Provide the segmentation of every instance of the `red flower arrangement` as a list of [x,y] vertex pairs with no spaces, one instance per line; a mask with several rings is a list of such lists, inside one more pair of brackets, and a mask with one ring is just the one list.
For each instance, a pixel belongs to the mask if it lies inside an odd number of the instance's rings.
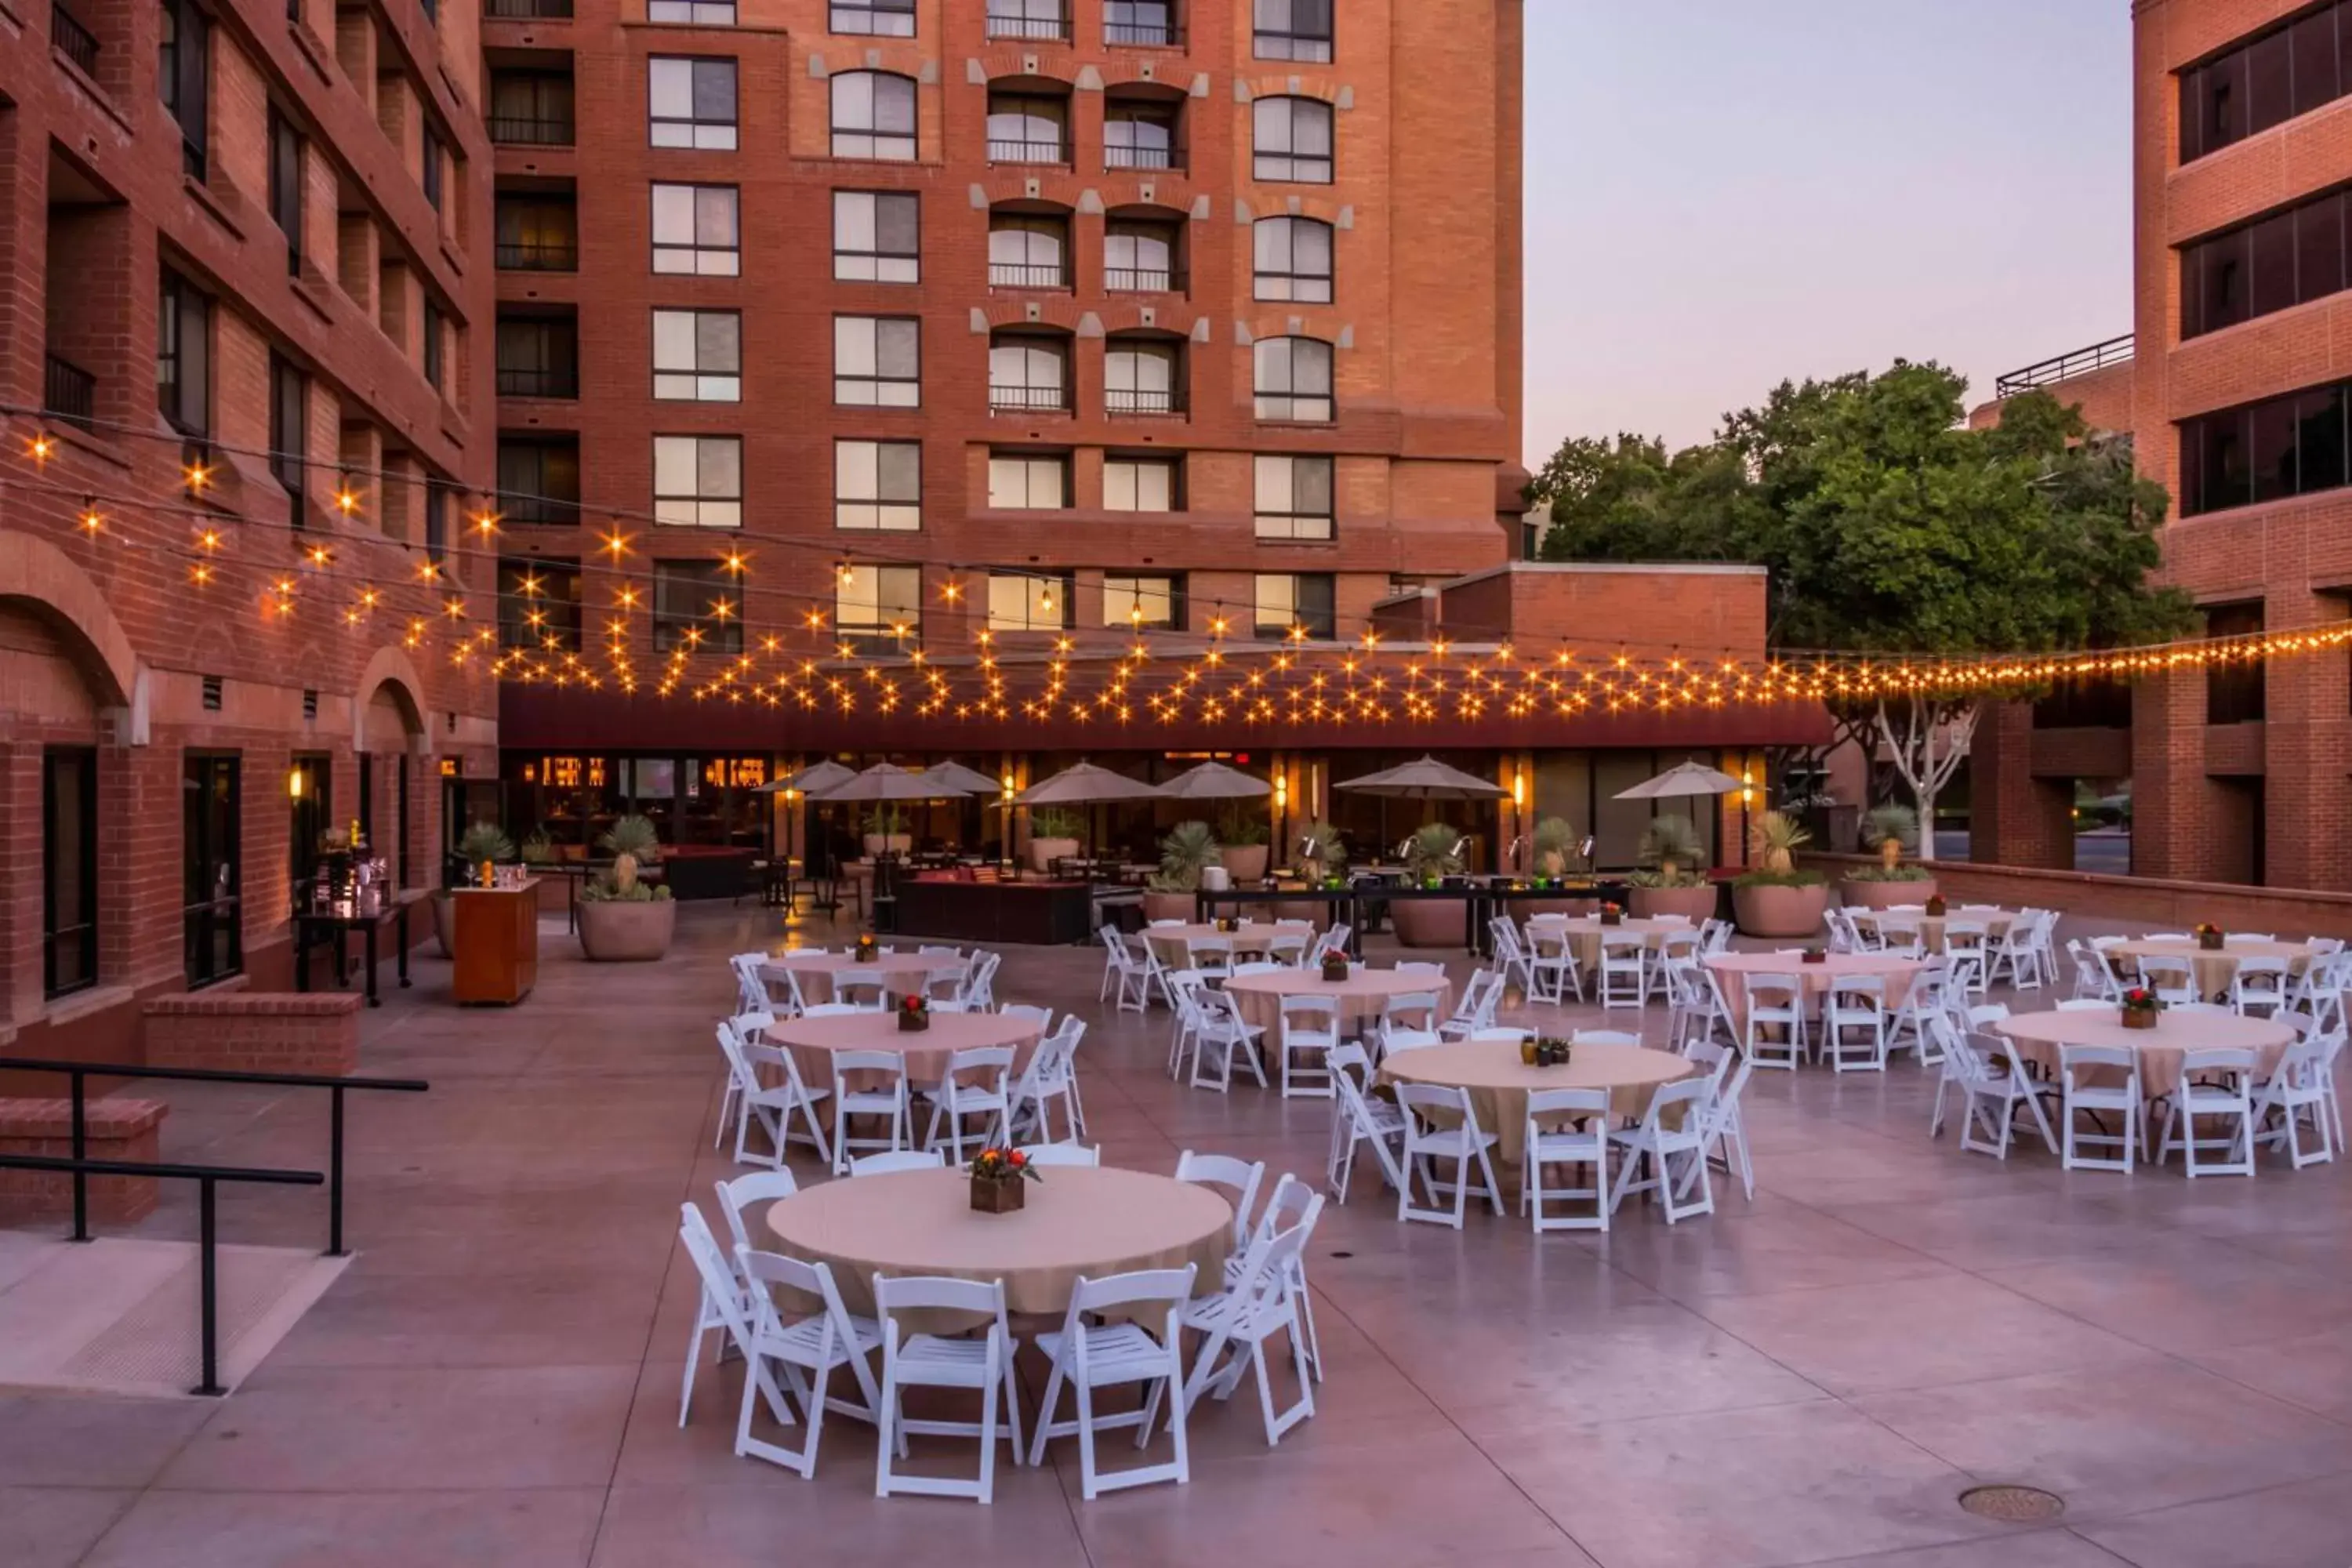
[[928,999],[919,994],[908,994],[901,998],[897,1013],[898,1028],[903,1032],[911,1032],[928,1029],[929,1022],[929,1006]]
[[2124,992],[2118,999],[2122,1024],[2128,1028],[2148,1029],[2156,1026],[2161,1005],[2160,999],[2146,986],[2135,986]]
[[1042,1181],[1040,1173],[1027,1160],[1024,1152],[1017,1148],[992,1148],[980,1151],[971,1161],[970,1171],[975,1180],[1003,1182],[1021,1180]]

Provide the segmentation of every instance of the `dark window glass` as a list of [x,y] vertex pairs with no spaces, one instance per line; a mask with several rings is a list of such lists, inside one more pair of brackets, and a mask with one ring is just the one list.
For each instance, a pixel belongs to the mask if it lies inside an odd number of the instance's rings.
[[2183,337],[2192,337],[2343,291],[2352,279],[2352,259],[2347,259],[2347,211],[2352,194],[2338,189],[2252,223],[2182,247]]
[[425,500],[425,545],[430,560],[438,563],[446,559],[447,546],[449,500],[448,486],[441,480],[427,480]]
[[423,191],[429,204],[437,211],[441,208],[443,196],[445,150],[442,139],[429,124],[422,130],[421,168]]
[[92,747],[50,747],[43,754],[43,922],[44,995],[56,998],[96,984],[98,957],[97,753]]
[[2193,447],[2197,452],[2195,489],[2189,493],[2183,508],[2184,514],[2217,510],[2246,504],[2252,500],[2252,476],[2248,455],[2246,410],[2231,410],[2201,416],[2188,423],[2184,429],[2183,447]]
[[207,173],[210,19],[194,0],[164,0],[162,8],[158,61],[159,97],[182,131],[184,174],[202,182]]
[[2296,302],[2294,219],[2292,214],[2283,214],[2252,226],[2250,236],[2252,262],[2251,314],[2260,316],[2290,307]]
[[[2226,724],[2260,721],[2265,717],[2265,687],[2263,664],[2257,659],[2213,662],[2207,666],[2208,724]],[[2264,629],[2263,605],[2255,604],[2209,606],[2205,613],[2207,635],[2212,638],[2257,635]]]
[[303,524],[307,446],[308,378],[299,370],[273,353],[269,361],[270,395],[270,463],[272,473],[294,502],[291,517],[296,526]]
[[292,124],[273,106],[268,112],[269,154],[268,184],[271,216],[287,241],[289,273],[298,275],[300,269],[303,218],[304,141]]
[[308,907],[310,883],[318,870],[324,832],[335,823],[332,796],[332,758],[327,753],[294,753],[291,769],[299,776],[290,791],[290,863],[297,908]]
[[240,785],[238,759],[232,755],[188,755],[184,762],[184,947],[185,981],[192,988],[241,973],[240,864]]
[[2352,23],[2342,4],[2321,8],[2244,39],[2226,52],[2179,74],[2180,159],[2185,163],[2216,152],[2257,132],[2324,106],[2352,89]]
[[2284,121],[2293,112],[2292,64],[2292,42],[2290,33],[2279,32],[2256,41],[2248,49],[2248,110],[2246,118],[2250,135]]
[[498,509],[504,519],[511,522],[570,526],[578,524],[581,490],[580,457],[577,439],[550,440],[501,437],[498,450]]
[[210,300],[173,272],[163,272],[159,294],[157,363],[158,405],[164,417],[184,435],[200,440],[209,437],[209,402]]
[[740,653],[743,640],[741,594],[722,563],[715,561],[656,560],[653,563],[653,626],[655,648],[663,653],[680,647],[701,652]]
[[2283,499],[2298,493],[2294,457],[2296,406],[2294,399],[2275,399],[2258,405],[2249,411],[2251,422],[2251,457],[2253,500],[2258,502]]
[[577,205],[570,195],[499,193],[495,208],[495,260],[499,268],[572,272],[578,266]]
[[2292,55],[2292,114],[2301,115],[2325,105],[2339,95],[2336,31],[2339,7],[2331,6],[2295,24],[2290,34]]
[[2339,191],[2297,208],[2294,213],[2296,255],[2296,301],[2310,301],[2339,291],[2344,288],[2343,195]]
[[2339,386],[2305,395],[2295,400],[2297,478],[2298,489],[2305,493],[2340,488],[2347,483],[2346,417],[2347,398],[2345,387]]
[[572,399],[578,397],[577,322],[568,318],[506,317],[497,322],[497,392],[502,396]]
[[500,646],[507,649],[553,652],[578,652],[583,645],[582,577],[577,561],[509,560],[500,561],[499,572],[499,623]]
[[2347,433],[2347,405],[2352,405],[2352,383],[2327,385],[2183,421],[2179,427],[2181,459],[2181,514],[2185,516],[2342,488],[2352,482],[2352,433]]
[[510,71],[492,71],[486,124],[492,142],[510,144],[570,145],[575,135],[573,82],[568,73]]
[[440,391],[444,384],[446,319],[438,305],[428,300],[425,305],[423,314],[423,370],[429,385]]

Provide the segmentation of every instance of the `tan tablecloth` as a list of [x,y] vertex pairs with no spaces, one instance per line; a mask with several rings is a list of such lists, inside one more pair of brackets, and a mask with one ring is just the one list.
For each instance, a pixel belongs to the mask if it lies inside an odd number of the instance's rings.
[[873,1312],[872,1277],[943,1276],[984,1281],[1003,1279],[1010,1312],[1062,1318],[1078,1276],[1097,1279],[1126,1272],[1197,1265],[1196,1295],[1221,1289],[1234,1216],[1231,1204],[1213,1188],[1140,1172],[1112,1168],[1055,1167],[1027,1185],[1023,1211],[997,1215],[971,1211],[968,1173],[959,1169],[909,1172],[840,1180],[812,1187],[771,1205],[766,1221],[785,1255],[830,1266],[845,1307],[856,1315]]
[[1161,964],[1173,969],[1189,965],[1187,944],[1195,941],[1223,941],[1228,942],[1234,954],[1263,954],[1266,940],[1272,935],[1304,935],[1311,943],[1315,930],[1308,922],[1301,921],[1248,922],[1234,932],[1219,931],[1213,924],[1198,923],[1160,927],[1147,926],[1141,933]]
[[1589,973],[1598,969],[1602,934],[1610,931],[1642,935],[1645,951],[1654,954],[1661,951],[1665,939],[1672,934],[1696,939],[1697,928],[1693,922],[1627,917],[1616,927],[1602,928],[1596,917],[1532,916],[1525,923],[1531,938],[1538,932],[1562,934],[1572,951],[1580,971]]
[[837,973],[857,978],[880,978],[890,995],[920,992],[931,971],[962,967],[961,960],[942,955],[926,958],[904,950],[877,956],[874,961],[861,963],[845,952],[814,950],[772,956],[761,964],[761,972],[791,970],[804,1003],[814,1005],[834,1000],[833,977]]
[[2226,1000],[2242,957],[2282,958],[2287,962],[2291,977],[2301,977],[2315,955],[2309,944],[2302,942],[2252,942],[2227,944],[2220,951],[2205,951],[2193,939],[2187,941],[2127,941],[2105,949],[2119,974],[2137,975],[2137,959],[2145,956],[2166,956],[2190,959],[2195,984],[2201,998],[2217,1001]]
[[1357,1033],[1367,1020],[1378,1020],[1387,998],[1404,994],[1434,993],[1440,1017],[1452,1012],[1453,983],[1443,974],[1402,974],[1392,970],[1358,967],[1347,982],[1333,984],[1321,980],[1319,968],[1234,976],[1223,983],[1245,1021],[1272,1034],[1279,1025],[1281,997],[1291,995],[1336,996],[1341,1033]]
[[782,1020],[764,1033],[766,1041],[789,1051],[804,1084],[813,1089],[829,1088],[834,1082],[833,1055],[845,1050],[883,1051],[904,1055],[910,1089],[936,1083],[946,1068],[950,1053],[961,1049],[1010,1046],[1015,1052],[1015,1072],[1024,1069],[1040,1039],[1037,1023],[1024,1016],[983,1013],[933,1013],[929,1028],[916,1033],[900,1030],[894,1012],[886,1011]]
[[1993,1028],[2015,1041],[2021,1057],[2053,1080],[2060,1076],[2061,1048],[2064,1045],[2118,1047],[2137,1052],[2144,1093],[2150,1099],[2170,1093],[2179,1086],[2184,1051],[2200,1048],[2248,1048],[2256,1052],[2259,1070],[2267,1077],[2294,1036],[2290,1025],[2238,1015],[2182,1013],[2168,1009],[2159,1015],[2158,1027],[2148,1031],[2123,1027],[2118,1008],[2102,1008],[2018,1014],[1995,1022]]
[[1817,1011],[1834,980],[1843,976],[1874,974],[1885,977],[1885,1004],[1890,1010],[1902,1005],[1922,964],[1918,959],[1879,953],[1829,953],[1821,963],[1805,963],[1798,954],[1735,952],[1709,955],[1702,962],[1717,974],[1736,1030],[1744,1028],[1747,1002],[1745,978],[1755,974],[1800,976],[1809,1009]]
[[1507,1042],[1465,1042],[1411,1050],[1383,1060],[1377,1081],[1428,1084],[1467,1089],[1482,1130],[1496,1135],[1496,1157],[1513,1167],[1524,1162],[1528,1094],[1538,1089],[1608,1089],[1612,1114],[1635,1121],[1646,1113],[1656,1089],[1698,1072],[1697,1064],[1675,1055],[1633,1047],[1601,1044],[1576,1045],[1569,1065],[1544,1068],[1525,1064],[1518,1044]]
[[1988,942],[2002,941],[2010,926],[2019,918],[2019,911],[1957,910],[1938,917],[1910,911],[1877,910],[1856,908],[1848,911],[1856,923],[1875,925],[1880,919],[1892,916],[1900,923],[1906,921],[1919,931],[1925,950],[1934,952],[1944,952],[1946,926],[1949,921],[1973,921],[1984,927]]

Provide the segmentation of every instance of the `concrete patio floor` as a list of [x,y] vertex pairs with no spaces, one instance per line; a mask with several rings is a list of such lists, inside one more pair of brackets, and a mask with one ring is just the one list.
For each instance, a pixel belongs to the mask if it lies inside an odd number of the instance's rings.
[[[685,910],[678,949],[658,966],[587,966],[551,933],[537,995],[515,1012],[455,1010],[436,960],[367,1019],[363,1070],[429,1077],[433,1093],[354,1102],[349,1173],[353,1264],[228,1402],[0,1394],[0,1564],[266,1568],[432,1564],[702,1568],[799,1560],[913,1567],[1017,1560],[1026,1568],[1297,1563],[1371,1568],[1739,1568],[1829,1563],[1891,1568],[2346,1568],[2352,1543],[2352,1171],[2339,1165],[2189,1184],[2174,1169],[2066,1175],[2037,1147],[2003,1164],[1926,1137],[1932,1075],[1758,1074],[1748,1100],[1759,1191],[1674,1230],[1633,1205],[1604,1240],[1475,1216],[1465,1232],[1399,1225],[1374,1176],[1324,1217],[1309,1261],[1328,1373],[1316,1417],[1268,1451],[1247,1396],[1195,1422],[1192,1481],[1080,1502],[1074,1449],[1044,1472],[1000,1467],[995,1506],[874,1496],[871,1431],[829,1421],[814,1482],[730,1454],[736,1368],[703,1373],[692,1426],[675,1421],[695,1279],[676,1241],[677,1206],[738,1169],[709,1147],[723,1076],[711,1026],[733,995],[723,954],[782,938],[781,916],[749,908]],[[1099,957],[1085,950],[1008,950],[998,994],[1079,1011],[1093,1022],[1080,1057],[1090,1118],[1108,1163],[1166,1172],[1182,1147],[1241,1154],[1319,1181],[1328,1105],[1175,1088],[1162,1074],[1166,1015],[1115,1016],[1095,1002]],[[323,1168],[327,1113],[321,1097],[173,1090],[164,1158]],[[319,1193],[223,1192],[223,1239],[318,1247],[325,1226]],[[2066,1500],[2056,1528],[2006,1527],[1961,1511],[1957,1495],[1986,1480],[2046,1487]],[[192,1237],[191,1196],[178,1192],[135,1235]]]

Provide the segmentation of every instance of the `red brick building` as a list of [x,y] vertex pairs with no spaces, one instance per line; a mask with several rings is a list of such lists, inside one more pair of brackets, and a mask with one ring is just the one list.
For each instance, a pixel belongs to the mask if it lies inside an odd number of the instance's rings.
[[[14,873],[0,894],[0,1051],[128,1058],[137,1050],[140,1001],[195,985],[288,986],[292,881],[324,826],[362,818],[373,847],[412,888],[437,878],[444,772],[488,773],[495,758],[495,690],[483,658],[456,658],[474,584],[461,560],[425,571],[454,542],[491,473],[489,153],[474,100],[478,44],[470,14],[407,3],[337,11],[320,4],[0,0],[0,830]],[[486,574],[474,607],[488,621],[492,589]]]

